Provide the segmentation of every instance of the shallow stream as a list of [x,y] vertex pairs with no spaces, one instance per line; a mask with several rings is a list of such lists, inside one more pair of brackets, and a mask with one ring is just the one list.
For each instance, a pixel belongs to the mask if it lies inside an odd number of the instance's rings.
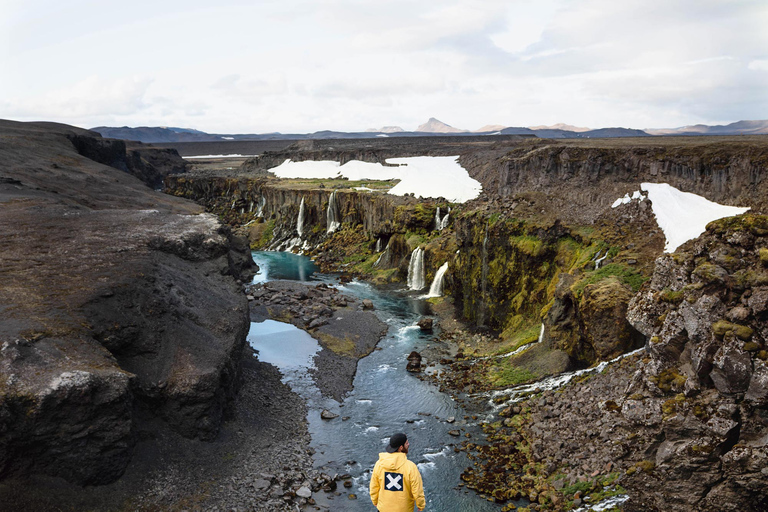
[[[423,334],[415,324],[427,310],[425,301],[406,291],[382,291],[360,281],[341,285],[332,276],[319,274],[309,259],[287,253],[255,252],[254,259],[262,269],[254,281],[286,279],[332,283],[343,293],[358,299],[372,299],[377,315],[388,325],[388,332],[378,345],[379,349],[359,361],[353,390],[342,403],[322,396],[307,371],[319,346],[307,333],[291,325],[269,320],[251,324],[249,342],[259,353],[259,359],[277,366],[292,389],[307,401],[309,429],[316,467],[353,475],[353,486],[348,490],[339,485],[340,496],[315,493],[313,499],[333,511],[375,510],[367,496],[370,471],[392,434],[401,431],[407,433],[410,443],[409,459],[417,463],[423,477],[428,511],[499,511],[500,507],[459,486],[461,471],[472,464],[463,452],[455,453],[454,448],[468,432],[474,442],[480,441],[482,433],[476,422],[464,418],[478,412],[465,410],[448,395],[406,371],[407,355],[413,350],[420,351],[433,341],[434,334]],[[319,415],[324,408],[340,415],[335,420],[322,420]],[[453,437],[447,432],[461,428],[461,437]],[[446,422],[449,417],[455,417],[455,424]],[[350,499],[347,494],[355,494],[357,499]]]

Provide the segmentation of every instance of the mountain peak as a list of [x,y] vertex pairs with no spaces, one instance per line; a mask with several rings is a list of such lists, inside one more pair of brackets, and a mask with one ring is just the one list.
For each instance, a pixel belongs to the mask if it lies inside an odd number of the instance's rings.
[[419,126],[416,130],[417,132],[440,133],[460,133],[468,131],[466,130],[458,129],[451,126],[438,120],[432,116],[428,121],[428,122]]

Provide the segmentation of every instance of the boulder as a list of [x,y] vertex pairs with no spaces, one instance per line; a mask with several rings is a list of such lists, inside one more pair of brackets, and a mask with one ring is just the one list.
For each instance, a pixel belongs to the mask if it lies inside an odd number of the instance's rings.
[[420,354],[416,351],[412,351],[408,356],[408,362],[406,368],[407,371],[412,372],[420,372],[422,369],[421,364],[422,358]]
[[417,322],[417,324],[421,331],[427,332],[431,332],[433,328],[433,318],[423,317]]
[[326,409],[324,409],[321,413],[321,418],[325,420],[330,420],[339,417],[339,414],[336,414]]

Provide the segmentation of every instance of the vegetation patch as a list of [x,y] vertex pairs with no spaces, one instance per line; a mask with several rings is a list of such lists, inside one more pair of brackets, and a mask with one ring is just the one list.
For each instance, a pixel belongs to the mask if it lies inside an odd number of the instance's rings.
[[320,340],[321,345],[338,355],[349,357],[356,357],[356,342],[349,336],[341,337],[337,337],[327,333],[317,331],[312,335]]
[[632,268],[618,263],[611,263],[595,271],[589,273],[572,287],[575,296],[580,298],[583,293],[584,289],[587,285],[594,284],[604,279],[611,277],[616,277],[624,284],[630,287],[633,292],[638,292],[643,283],[649,279]]
[[524,368],[511,365],[507,359],[499,362],[489,370],[488,377],[490,382],[493,387],[500,387],[500,388],[513,386],[535,380],[540,376]]

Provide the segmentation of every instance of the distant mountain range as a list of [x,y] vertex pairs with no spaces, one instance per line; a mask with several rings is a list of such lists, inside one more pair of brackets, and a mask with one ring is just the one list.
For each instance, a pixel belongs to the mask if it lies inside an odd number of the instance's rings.
[[253,134],[211,134],[193,129],[170,127],[97,127],[90,129],[108,138],[131,140],[149,143],[199,142],[230,140],[237,141],[264,140],[289,140],[390,137],[486,135],[525,135],[543,138],[605,138],[684,135],[689,136],[714,135],[737,135],[768,134],[768,120],[740,121],[726,125],[709,126],[705,125],[697,125],[666,129],[648,129],[642,130],[623,128],[609,128],[591,129],[562,124],[547,126],[521,127],[505,127],[501,125],[487,125],[476,131],[463,130],[453,127],[434,118],[430,118],[427,122],[421,125],[414,131],[406,131],[397,126],[391,126],[359,132],[322,131],[309,134],[285,134],[279,133]]

